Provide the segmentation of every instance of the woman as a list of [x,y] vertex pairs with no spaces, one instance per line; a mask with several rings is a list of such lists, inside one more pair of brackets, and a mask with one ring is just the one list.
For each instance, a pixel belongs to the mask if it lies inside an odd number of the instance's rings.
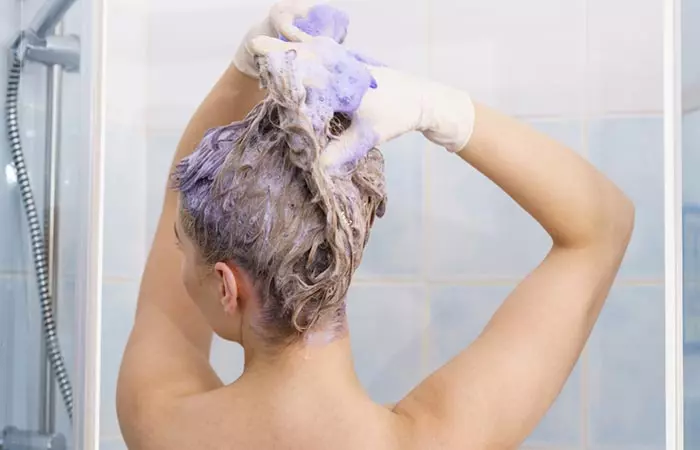
[[[169,190],[142,282],[135,325],[123,360],[118,387],[118,411],[124,438],[131,449],[507,449],[516,448],[529,434],[557,396],[575,364],[597,318],[624,255],[633,228],[634,207],[615,185],[573,152],[524,125],[471,101],[468,94],[380,67],[363,66],[373,79],[358,107],[350,110],[351,125],[334,123],[335,135],[326,142],[323,134],[284,125],[288,112],[271,75],[269,97],[259,87],[257,63],[269,64],[280,55],[293,55],[292,61],[313,60],[329,68],[328,56],[312,50],[316,41],[293,25],[309,11],[296,3],[282,2],[272,8],[271,17],[251,30],[234,61],[193,116],[179,144],[175,158],[175,190]],[[354,373],[344,313],[344,295],[362,253],[374,217],[382,215],[383,191],[380,155],[370,148],[414,129],[450,151],[495,182],[537,220],[552,238],[552,249],[543,261],[507,298],[476,341],[424,381],[395,406],[387,407],[372,403]],[[213,333],[241,344],[245,351],[245,372],[234,384],[224,386],[207,362]],[[283,156],[266,158],[274,146],[283,146]],[[264,183],[259,178],[264,173],[277,174]],[[325,147],[314,153],[302,144]],[[334,177],[327,175],[348,167],[352,169]],[[278,41],[279,35],[302,44]],[[280,204],[292,204],[291,213]]]

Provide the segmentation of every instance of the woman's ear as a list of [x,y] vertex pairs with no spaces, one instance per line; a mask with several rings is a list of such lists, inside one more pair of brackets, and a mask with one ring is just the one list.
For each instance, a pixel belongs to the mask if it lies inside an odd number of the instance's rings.
[[219,278],[220,285],[218,294],[220,298],[220,302],[223,307],[226,314],[230,316],[235,312],[238,307],[238,287],[234,273],[231,267],[227,264],[223,262],[219,262],[215,264],[214,269]]

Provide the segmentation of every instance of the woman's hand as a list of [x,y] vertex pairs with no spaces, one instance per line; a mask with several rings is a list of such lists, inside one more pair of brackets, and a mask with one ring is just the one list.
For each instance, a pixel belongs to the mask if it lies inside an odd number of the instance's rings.
[[239,71],[253,78],[259,77],[254,57],[249,48],[251,41],[256,38],[262,36],[281,39],[293,42],[301,42],[309,40],[314,36],[327,36],[339,43],[343,42],[347,33],[348,19],[344,13],[328,5],[313,5],[305,0],[281,0],[273,5],[265,19],[251,28],[245,36],[234,57],[233,63]]
[[[313,38],[301,43],[286,42],[268,37],[259,37],[251,40],[250,49],[255,55],[275,60],[275,55],[291,55],[299,61],[318,59],[319,65],[327,68],[325,79],[331,78],[330,83],[350,70],[346,55],[353,55],[353,64],[361,65],[369,71],[374,80],[370,89],[362,92],[361,100],[352,111],[336,109],[335,112],[351,113],[352,124],[343,134],[329,144],[320,157],[324,165],[333,166],[362,157],[373,147],[411,131],[420,131],[431,141],[454,152],[463,149],[469,140],[474,126],[474,106],[468,94],[459,90],[414,77],[386,67],[366,64],[366,59],[358,57],[338,46],[329,46],[324,38]],[[318,77],[306,76],[303,62],[300,66],[299,88],[315,89],[319,86]],[[334,85],[332,92],[338,92]]]

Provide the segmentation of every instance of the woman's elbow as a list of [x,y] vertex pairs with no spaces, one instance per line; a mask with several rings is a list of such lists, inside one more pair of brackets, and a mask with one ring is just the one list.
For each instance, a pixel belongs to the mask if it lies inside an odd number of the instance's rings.
[[616,186],[613,191],[607,196],[606,201],[607,204],[600,220],[599,233],[596,233],[597,237],[597,243],[601,244],[618,252],[624,254],[630,241],[634,229],[635,219],[635,206],[631,199],[619,189]]

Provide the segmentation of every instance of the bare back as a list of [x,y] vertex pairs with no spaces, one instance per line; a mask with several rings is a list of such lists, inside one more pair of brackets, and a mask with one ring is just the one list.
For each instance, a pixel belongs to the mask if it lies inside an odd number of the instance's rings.
[[[558,395],[581,352],[607,296],[629,242],[634,220],[633,205],[612,183],[578,155],[528,127],[483,107],[477,107],[474,135],[459,156],[497,184],[538,221],[552,238],[552,249],[542,263],[529,274],[508,297],[476,341],[423,382],[390,411],[373,403],[349,382],[327,375],[331,360],[305,375],[289,369],[297,381],[266,383],[264,377],[274,377],[282,368],[273,367],[224,387],[208,363],[212,331],[178,280],[180,261],[173,234],[177,197],[169,191],[142,281],[136,320],[120,371],[117,400],[120,423],[126,442],[132,450],[180,450],[198,449],[309,450],[324,449],[412,450],[515,449],[531,432]],[[256,81],[233,70],[225,74],[190,122],[179,146],[176,161],[191,152],[206,129],[238,119],[261,97]]]

